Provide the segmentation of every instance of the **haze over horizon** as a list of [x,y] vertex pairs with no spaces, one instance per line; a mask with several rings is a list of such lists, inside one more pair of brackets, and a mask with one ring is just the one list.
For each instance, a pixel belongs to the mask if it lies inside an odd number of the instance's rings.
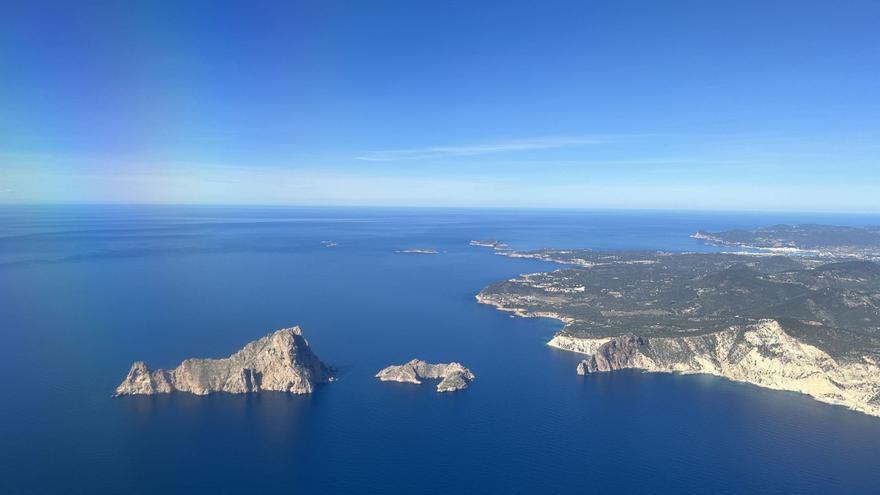
[[880,96],[879,3],[870,1],[814,2],[734,2],[543,2],[539,5],[517,5],[506,2],[270,2],[253,5],[208,2],[92,3],[15,2],[5,7],[0,34],[0,203],[157,203],[693,209],[880,212]]

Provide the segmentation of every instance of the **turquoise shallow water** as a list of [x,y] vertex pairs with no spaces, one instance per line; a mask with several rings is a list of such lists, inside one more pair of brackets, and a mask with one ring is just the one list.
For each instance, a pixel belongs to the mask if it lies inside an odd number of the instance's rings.
[[[499,238],[520,249],[548,246],[617,249],[705,250],[687,236],[698,228],[716,229],[786,222],[880,223],[877,217],[690,213],[177,207],[2,207],[0,216],[0,368],[6,391],[0,405],[0,493],[520,493],[582,491],[646,493],[876,493],[880,482],[880,420],[797,396],[708,377],[623,372],[579,378],[573,371],[578,357],[543,345],[559,325],[551,320],[515,318],[476,303],[473,296],[486,284],[522,273],[553,269],[552,264],[501,257],[466,244],[473,238]],[[298,323],[322,360],[341,368],[340,380],[304,397],[281,394],[109,398],[133,359],[168,368],[186,357],[223,357],[255,337]],[[457,394],[437,394],[430,388],[377,382],[372,376],[379,368],[416,357],[433,361],[460,360],[479,376],[470,389]],[[436,256],[394,254],[408,247],[433,247],[443,252]],[[336,248],[322,248],[321,239],[339,242]]]

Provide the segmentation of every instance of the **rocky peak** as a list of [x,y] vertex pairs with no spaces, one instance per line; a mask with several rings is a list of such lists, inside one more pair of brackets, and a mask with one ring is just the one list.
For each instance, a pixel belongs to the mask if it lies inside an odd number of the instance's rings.
[[311,393],[317,384],[334,380],[332,370],[321,362],[311,350],[299,327],[292,327],[279,330],[249,343],[229,357],[221,359],[187,359],[171,371],[161,370],[151,371],[143,361],[134,362],[124,381],[118,387],[115,395],[148,395],[178,391],[202,395],[214,392],[243,393],[266,391],[280,391],[299,394]]

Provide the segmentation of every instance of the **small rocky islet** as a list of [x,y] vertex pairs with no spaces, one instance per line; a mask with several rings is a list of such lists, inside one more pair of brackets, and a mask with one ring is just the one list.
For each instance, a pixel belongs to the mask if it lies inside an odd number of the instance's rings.
[[406,249],[399,250],[395,253],[402,254],[414,254],[435,255],[440,254],[439,250],[432,248],[408,248]]
[[435,388],[439,392],[450,392],[465,389],[476,378],[472,371],[457,362],[432,364],[419,359],[414,359],[404,364],[388,366],[377,373],[375,377],[382,381],[392,381],[406,383],[421,384],[423,380],[440,380]]

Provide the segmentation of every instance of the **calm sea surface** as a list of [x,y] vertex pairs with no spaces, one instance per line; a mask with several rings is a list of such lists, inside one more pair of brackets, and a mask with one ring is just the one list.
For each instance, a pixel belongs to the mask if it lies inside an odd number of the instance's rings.
[[[771,391],[710,377],[621,372],[585,377],[574,374],[578,357],[543,345],[560,325],[550,320],[514,318],[475,302],[474,296],[484,285],[522,273],[554,269],[554,264],[494,256],[490,250],[467,246],[472,238],[500,239],[519,249],[546,247],[588,247],[603,249],[709,250],[687,236],[697,229],[748,227],[783,222],[880,223],[877,217],[850,216],[621,212],[178,207],[0,207],[0,373],[4,389],[0,403],[0,494],[59,493],[609,493],[880,493],[880,419],[819,403],[798,394]],[[155,367],[172,367],[186,357],[223,357],[270,331],[299,323],[320,359],[341,369],[340,379],[309,396],[278,394],[109,398],[133,361],[140,359]],[[417,357],[432,361],[460,360],[479,377],[467,391],[438,395],[432,387],[378,382],[372,377],[379,368]],[[395,254],[395,249],[434,247],[440,256]],[[339,242],[336,248],[321,247],[322,239]]]

